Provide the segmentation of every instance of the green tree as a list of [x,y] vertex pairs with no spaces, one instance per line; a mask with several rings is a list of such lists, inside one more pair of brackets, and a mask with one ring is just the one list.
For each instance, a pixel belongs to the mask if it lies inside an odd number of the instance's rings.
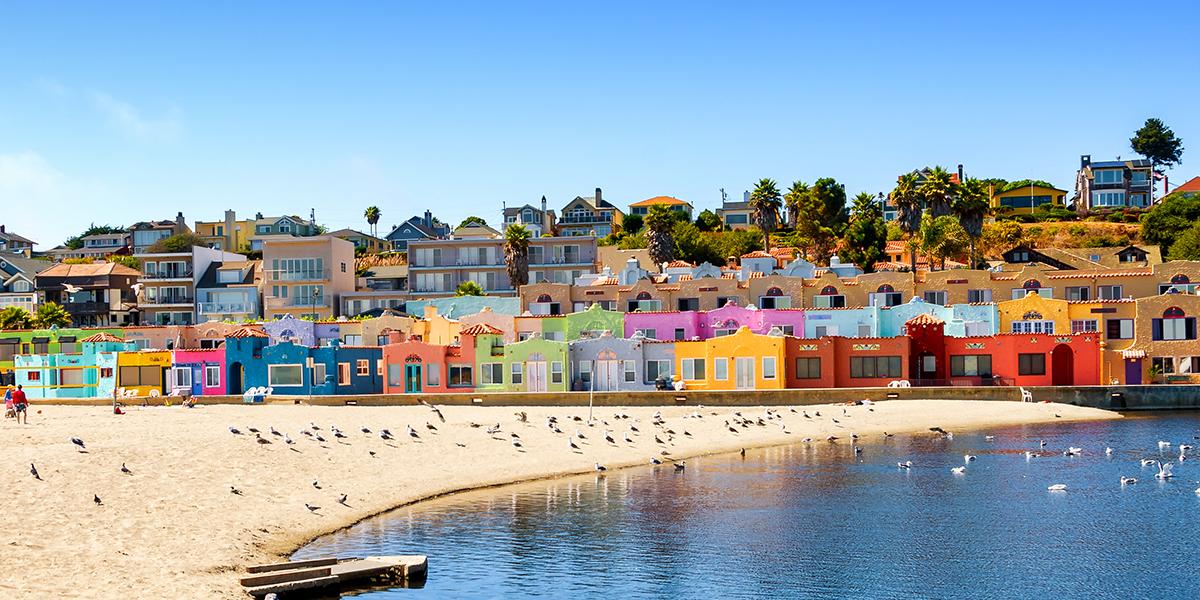
[[935,166],[927,173],[925,181],[921,183],[918,190],[928,209],[934,218],[950,214],[953,201],[957,193],[957,186],[954,182],[951,173],[940,166]]
[[456,289],[455,296],[482,296],[486,295],[482,287],[474,281],[470,280],[466,280],[459,284]]
[[[897,211],[897,222],[901,231],[905,234],[909,248],[919,247],[918,236],[920,232],[923,218],[923,207],[920,193],[918,189],[918,176],[914,173],[906,173],[899,177],[896,186],[889,196]],[[910,252],[911,270],[916,272],[916,252]]]
[[762,236],[761,232],[755,227],[745,229],[733,230],[719,234],[710,234],[715,236],[716,248],[723,259],[731,257],[736,259],[759,248]]
[[33,328],[35,321],[35,317],[29,311],[24,308],[16,306],[10,306],[0,311],[0,330],[8,330],[29,329]]
[[614,244],[619,248],[624,250],[647,249],[647,240],[646,236],[647,232],[644,228],[641,232],[633,235],[624,235]]
[[[1170,167],[1180,162],[1183,150],[1182,140],[1176,137],[1173,131],[1157,118],[1148,118],[1143,125],[1130,140],[1131,147],[1133,151],[1145,157],[1151,164],[1152,171],[1156,172],[1160,166]],[[1153,185],[1151,191],[1153,200]]]
[[810,257],[818,263],[824,263],[828,261],[836,248],[838,241],[845,230],[848,217],[844,187],[831,178],[817,179],[805,194],[796,194],[796,203],[797,217],[795,231],[796,237],[793,241],[801,248],[803,256]]
[[522,286],[528,284],[529,272],[529,259],[528,255],[531,233],[523,224],[513,223],[506,228],[504,248],[506,269],[510,282],[514,290],[518,290]]
[[[1200,260],[1200,223],[1197,224],[1179,235],[1171,245],[1167,254],[1167,260],[1186,260],[1193,261]],[[2,323],[4,314],[0,313],[0,323]]]
[[43,328],[57,327],[61,328],[70,326],[72,322],[70,314],[60,305],[54,302],[45,302],[38,307],[36,313],[34,321],[35,326],[39,328]]
[[141,261],[130,255],[118,255],[114,254],[107,257],[108,262],[122,265],[140,271],[142,268]]
[[464,219],[458,226],[458,228],[468,227],[473,225],[486,226],[488,225],[485,219],[477,216],[472,215]]
[[191,232],[184,232],[179,234],[173,235],[159,240],[147,248],[146,253],[170,253],[189,252],[194,247],[206,247],[207,245],[205,241],[195,234]]
[[675,258],[697,264],[708,262],[714,264],[719,264],[723,262],[723,258],[712,236],[702,233],[696,225],[686,221],[676,223],[672,230],[672,237],[676,246]]
[[929,258],[931,270],[936,260],[944,271],[946,259],[958,255],[967,247],[968,237],[964,229],[956,218],[948,215],[944,215],[936,218],[930,213],[923,216],[920,250]]
[[722,230],[722,223],[720,218],[716,213],[709,209],[705,209],[696,217],[695,224],[699,230],[704,232],[717,231]]
[[1024,228],[1018,223],[1013,221],[998,221],[991,224],[985,225],[982,237],[978,245],[984,255],[998,255],[1014,247],[1024,244],[1026,240]]
[[978,261],[975,253],[977,241],[982,237],[984,219],[989,212],[989,192],[984,183],[977,179],[969,178],[960,185],[952,208],[967,236],[969,242],[968,263],[970,268],[976,268]]
[[67,248],[74,249],[82,248],[84,244],[82,238],[90,235],[107,234],[124,233],[128,230],[122,226],[101,225],[97,226],[93,222],[88,228],[79,234],[68,238],[64,243]]
[[378,237],[377,236],[377,223],[379,222],[382,212],[377,206],[369,206],[364,212],[364,216],[371,230],[371,235]]
[[658,266],[674,260],[676,247],[672,235],[676,220],[669,209],[662,205],[652,205],[644,221],[646,230],[645,235],[646,244],[651,260]]
[[770,252],[770,234],[774,231],[778,224],[780,208],[782,207],[782,196],[775,181],[764,177],[756,185],[755,190],[751,193],[748,204],[752,211],[752,218],[754,222],[763,233],[763,251]]
[[874,264],[884,257],[887,238],[887,227],[883,219],[882,209],[876,197],[868,193],[860,193],[854,199],[848,226],[844,234],[843,254],[845,259],[858,265],[866,272],[873,272]]
[[636,214],[625,214],[622,219],[621,227],[623,232],[630,234],[636,234],[642,229],[644,222],[643,216]]
[[1179,237],[1200,220],[1200,194],[1188,197],[1181,194],[1170,194],[1140,217],[1142,238],[1145,242],[1160,245],[1163,251],[1168,251]]
[[798,227],[801,211],[809,191],[809,185],[801,181],[794,181],[785,194],[783,199],[786,209],[788,217],[788,221],[794,230]]

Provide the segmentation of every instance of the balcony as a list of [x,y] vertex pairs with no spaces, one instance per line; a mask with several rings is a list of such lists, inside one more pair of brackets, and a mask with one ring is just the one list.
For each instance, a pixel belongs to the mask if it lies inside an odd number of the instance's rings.
[[167,270],[165,271],[156,271],[144,273],[140,279],[145,280],[161,280],[184,279],[191,280],[193,277],[193,272],[190,270]]
[[291,297],[287,298],[281,297],[268,296],[266,299],[266,307],[273,309],[316,309],[329,308],[330,305],[327,297],[321,296],[315,298],[307,297]]
[[244,302],[225,303],[219,302],[205,302],[199,304],[199,313],[202,315],[244,314],[249,314],[253,312],[252,304]]
[[602,213],[597,215],[575,215],[565,216],[557,222],[561,225],[583,225],[606,224],[613,222],[613,213]]
[[194,297],[179,295],[168,295],[154,298],[146,298],[138,303],[140,308],[166,307],[193,306],[195,301]]
[[82,302],[69,302],[62,305],[67,312],[73,315],[92,315],[107,314],[110,309],[109,304],[104,302],[90,301]]
[[282,282],[323,281],[329,280],[331,271],[328,269],[310,269],[308,270],[268,270],[267,272],[269,281]]

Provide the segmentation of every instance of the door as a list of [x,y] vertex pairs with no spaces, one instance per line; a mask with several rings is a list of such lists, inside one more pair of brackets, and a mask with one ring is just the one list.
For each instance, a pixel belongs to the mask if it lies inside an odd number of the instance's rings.
[[919,374],[918,379],[927,380],[933,380],[937,379],[937,361],[935,356],[930,354],[922,354],[919,359]]
[[243,394],[243,365],[239,362],[234,362],[229,365],[227,375],[227,394],[237,396]]
[[205,382],[204,373],[204,364],[194,364],[191,368],[192,371],[191,376],[191,389],[192,395],[203,395],[203,387]]
[[1143,380],[1142,359],[1127,359],[1125,362],[1125,383],[1128,385],[1141,385]]
[[736,357],[735,362],[735,375],[736,389],[743,390],[750,390],[755,389],[755,359],[751,357]]
[[407,364],[405,367],[405,393],[422,393],[422,366],[419,364]]
[[1059,344],[1052,352],[1051,360],[1052,366],[1052,385],[1057,386],[1069,386],[1074,384],[1073,369],[1074,371],[1074,358],[1072,349],[1067,344]]
[[617,389],[619,361],[613,360],[597,360],[594,376],[594,389],[597,391],[613,391]]
[[547,363],[544,361],[532,361],[526,363],[527,391],[532,392],[543,392],[547,391]]

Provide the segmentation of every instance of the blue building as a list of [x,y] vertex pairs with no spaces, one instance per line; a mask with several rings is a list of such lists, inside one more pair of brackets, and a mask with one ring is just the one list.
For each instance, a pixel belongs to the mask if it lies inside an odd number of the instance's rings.
[[383,392],[382,352],[380,347],[344,346],[335,339],[327,346],[313,347],[285,341],[269,346],[270,338],[265,334],[244,329],[233,333],[226,340],[226,368],[229,394],[237,395],[252,387],[270,387],[273,395],[341,395],[378,394]]

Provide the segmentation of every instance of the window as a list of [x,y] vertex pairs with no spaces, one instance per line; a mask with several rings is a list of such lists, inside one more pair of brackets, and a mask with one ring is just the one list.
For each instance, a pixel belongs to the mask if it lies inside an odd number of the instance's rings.
[[819,325],[814,327],[814,338],[821,338],[829,336],[838,336],[838,327],[834,325]]
[[1106,322],[1106,339],[1132,339],[1134,335],[1134,323],[1133,319],[1108,319]]
[[1164,375],[1175,374],[1175,364],[1174,357],[1151,357],[1151,367],[1156,369]]
[[924,294],[924,301],[928,303],[940,305],[944,306],[947,302],[947,291],[926,291]]
[[1179,374],[1193,374],[1200,373],[1200,356],[1185,357],[1179,357]]
[[473,384],[472,373],[472,367],[469,365],[453,364],[448,366],[448,374],[447,381],[448,387],[469,387]]
[[550,365],[550,383],[559,384],[563,383],[563,363],[560,361],[552,361]]
[[636,361],[632,360],[623,360],[623,380],[627,383],[636,383]]
[[762,379],[776,379],[776,357],[762,357]]
[[1119,285],[1099,285],[1097,288],[1097,296],[1099,299],[1106,300],[1121,299],[1123,296],[1123,286]]
[[681,298],[677,300],[678,311],[698,311],[700,307],[699,302],[699,298]]
[[992,359],[991,355],[951,355],[950,359],[951,373],[951,377],[992,377]]
[[788,336],[794,336],[794,325],[774,325],[771,329],[777,328],[783,335]]
[[323,363],[315,363],[312,368],[311,377],[312,385],[323,385],[326,381],[326,365]]
[[671,378],[672,373],[671,362],[668,360],[659,359],[655,360],[645,360],[645,377],[647,383],[652,383],[661,377]]
[[205,387],[212,388],[221,386],[220,369],[218,365],[205,365]]
[[384,363],[382,359],[376,359],[376,371],[378,376],[383,378],[384,372]]
[[1094,171],[1094,182],[1098,184],[1120,184],[1124,182],[1123,169],[1099,169]]
[[356,374],[359,376],[370,376],[370,365],[369,360],[360,359],[356,361]]
[[967,299],[968,303],[988,303],[992,302],[992,289],[969,289],[967,293]]
[[1094,191],[1092,194],[1092,205],[1096,207],[1126,206],[1125,191]]
[[31,370],[26,372],[26,379],[31,382],[39,382],[41,372]]
[[1054,334],[1054,322],[1047,320],[1022,320],[1011,322],[1011,333]]
[[866,357],[850,357],[851,378],[889,378],[900,377],[901,369],[901,356],[868,356]]
[[650,328],[640,328],[635,330],[635,334],[641,333],[640,334],[647,339],[657,339],[657,333],[656,329]]
[[674,340],[684,340],[686,334],[684,328],[674,328]]
[[1039,354],[1019,354],[1018,359],[1018,371],[1019,375],[1045,375],[1045,354],[1037,353]]
[[1086,319],[1082,320],[1071,320],[1071,333],[1079,333],[1098,332],[1098,321],[1094,319]]
[[592,376],[591,378],[593,361],[585,360],[577,362],[580,379],[583,383],[590,383],[592,379]]
[[503,384],[503,363],[484,363],[480,365],[481,375],[481,384],[489,385],[496,384]]
[[110,367],[103,367],[99,369],[100,373],[100,378],[113,378],[113,369]]
[[681,359],[681,375],[684,380],[703,380],[705,377],[705,359],[701,358]]
[[1009,262],[1014,263],[1022,263],[1029,262],[1030,258],[1030,253],[1026,250],[1016,250],[1011,253]]
[[1166,310],[1161,319],[1152,319],[1152,339],[1158,341],[1196,340],[1196,319],[1192,317],[1186,317],[1181,309],[1173,307]]
[[[303,385],[303,380],[302,365],[296,364],[290,365],[268,365],[268,387],[297,387]],[[124,379],[124,368],[122,368],[122,379]]]
[[1090,287],[1084,286],[1071,286],[1066,288],[1066,300],[1071,301],[1086,301],[1091,299],[1091,292]]
[[441,369],[439,364],[429,364],[425,366],[427,374],[427,385],[433,387],[437,387],[441,385],[440,380]]
[[714,379],[720,381],[724,381],[728,380],[728,358],[714,358]]
[[1024,287],[1020,288],[1014,288],[1012,291],[1012,299],[1020,299],[1025,297],[1027,293],[1032,292],[1044,298],[1052,298],[1052,288],[1030,287]]
[[814,308],[840,308],[845,307],[845,297],[842,295],[823,295],[814,296],[813,301]]
[[818,357],[810,358],[796,358],[796,378],[801,379],[817,379],[821,377],[821,359]]
[[338,386],[350,385],[350,363],[346,362],[338,363]]
[[522,363],[515,362],[511,363],[510,376],[510,383],[515,384],[521,384],[523,379],[523,367]]
[[872,337],[871,324],[858,324],[858,330],[857,337]]

